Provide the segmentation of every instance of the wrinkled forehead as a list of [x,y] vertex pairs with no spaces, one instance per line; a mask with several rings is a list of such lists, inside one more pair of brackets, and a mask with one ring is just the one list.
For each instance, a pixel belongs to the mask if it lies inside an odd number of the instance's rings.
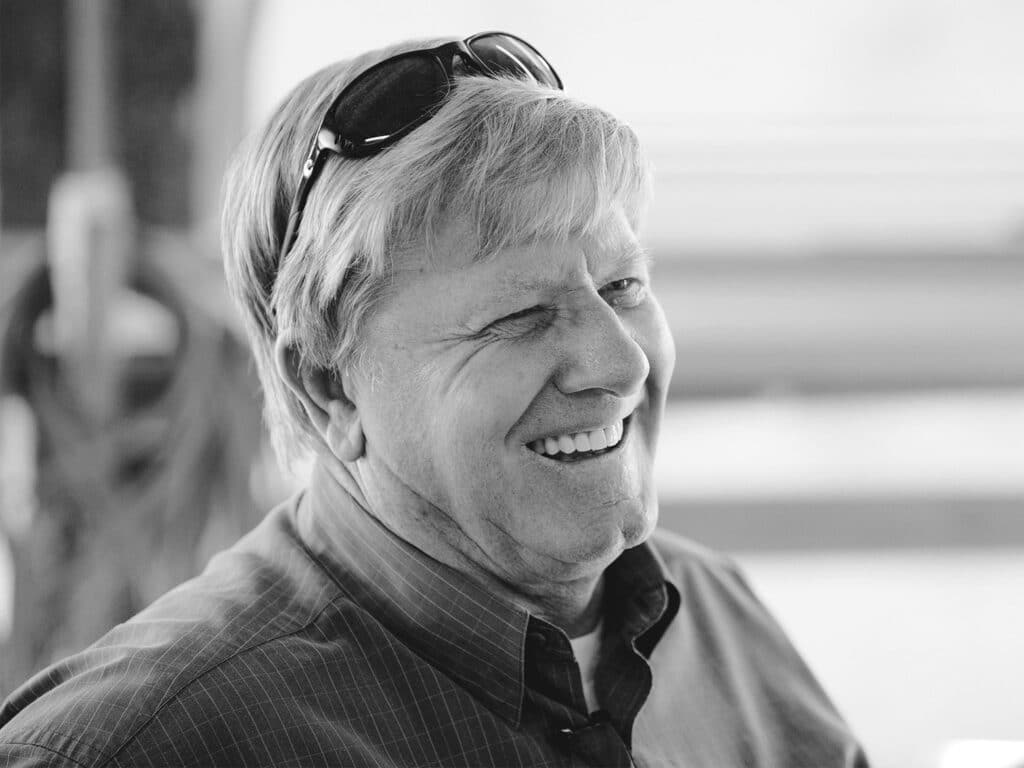
[[[567,261],[551,265],[524,257],[537,250],[548,252],[572,250],[578,257],[572,263],[593,274],[627,263],[648,263],[649,258],[622,207],[614,207],[595,220],[587,230],[555,235],[541,230],[520,230],[517,237],[503,238],[499,247],[483,248],[476,232],[476,224],[466,217],[458,217],[447,221],[429,247],[425,242],[409,247],[396,257],[391,265],[392,275],[399,275],[402,283],[426,273],[447,273],[457,279],[470,273],[489,274],[503,284],[514,285],[550,271],[547,277],[554,278],[569,265]],[[477,267],[494,267],[481,272]]]
[[541,219],[520,219],[513,215],[482,222],[467,215],[448,217],[429,229],[425,227],[422,241],[409,243],[396,257],[391,267],[395,271],[430,269],[442,271],[465,269],[479,264],[516,259],[515,254],[540,246],[554,246],[571,241],[583,245],[589,261],[624,254],[640,254],[643,250],[633,223],[621,204],[612,204],[603,210],[594,212],[584,220],[575,220],[570,216],[556,222],[548,222]]

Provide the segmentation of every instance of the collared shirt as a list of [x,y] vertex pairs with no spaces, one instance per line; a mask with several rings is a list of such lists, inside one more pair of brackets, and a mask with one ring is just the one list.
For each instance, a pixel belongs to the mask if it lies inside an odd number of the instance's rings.
[[866,766],[856,743],[802,662],[726,560],[675,537],[657,534],[651,544],[625,551],[605,573],[604,630],[594,688],[603,710],[589,715],[570,641],[560,629],[491,594],[484,587],[403,542],[354,504],[325,503],[314,494],[297,498],[273,511],[255,531],[213,559],[203,575],[178,587],[88,649],[39,673],[14,693],[0,709],[0,766],[587,766]]

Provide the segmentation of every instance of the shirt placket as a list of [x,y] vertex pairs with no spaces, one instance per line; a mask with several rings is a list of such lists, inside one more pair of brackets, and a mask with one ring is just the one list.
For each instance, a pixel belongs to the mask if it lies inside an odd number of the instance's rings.
[[607,711],[603,710],[587,714],[581,675],[568,639],[563,632],[539,620],[531,620],[531,627],[527,635],[526,674],[527,696],[534,709],[541,715],[548,740],[568,757],[572,766],[608,766],[612,768],[631,768],[634,764],[627,744]]

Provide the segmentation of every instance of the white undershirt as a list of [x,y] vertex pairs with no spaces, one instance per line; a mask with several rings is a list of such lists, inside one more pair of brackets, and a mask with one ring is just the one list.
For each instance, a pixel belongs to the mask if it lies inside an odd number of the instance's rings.
[[601,635],[603,624],[603,618],[593,631],[580,637],[570,639],[572,649],[580,670],[583,685],[583,689],[588,711],[592,712],[599,709],[594,684],[599,656]]

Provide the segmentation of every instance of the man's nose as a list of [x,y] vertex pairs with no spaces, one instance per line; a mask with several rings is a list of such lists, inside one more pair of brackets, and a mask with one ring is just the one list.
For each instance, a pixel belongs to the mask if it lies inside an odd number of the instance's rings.
[[642,347],[633,336],[631,326],[607,303],[596,294],[574,319],[564,337],[563,362],[556,376],[556,387],[566,395],[593,389],[603,390],[619,396],[626,396],[637,392],[643,385],[650,371],[650,364]]

